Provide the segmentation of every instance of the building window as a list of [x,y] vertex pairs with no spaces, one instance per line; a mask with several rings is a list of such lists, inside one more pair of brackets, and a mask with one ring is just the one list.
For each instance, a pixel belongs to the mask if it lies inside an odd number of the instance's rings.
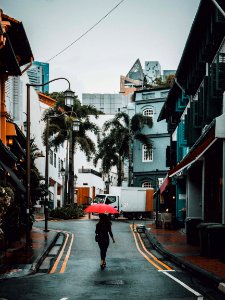
[[62,161],[59,157],[58,159],[58,177],[59,179],[62,175],[61,176],[61,171],[63,168],[63,159]]
[[153,118],[154,112],[153,108],[149,108],[147,109],[146,109],[143,111],[143,115],[149,117]]
[[147,93],[142,95],[143,100],[146,100],[155,98],[155,93]]
[[50,164],[53,165],[53,152],[51,149],[49,152],[49,156]]
[[144,182],[142,185],[143,188],[151,188],[152,186],[151,182]]
[[56,153],[54,153],[54,166],[56,169]]
[[152,162],[153,160],[153,149],[151,148],[149,148],[145,145],[143,145],[142,148],[142,161],[145,162]]
[[164,178],[158,178],[158,182],[159,188],[161,186],[164,180]]

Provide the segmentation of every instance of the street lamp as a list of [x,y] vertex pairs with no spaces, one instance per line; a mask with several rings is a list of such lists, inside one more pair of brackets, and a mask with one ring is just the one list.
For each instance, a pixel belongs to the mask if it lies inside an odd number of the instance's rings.
[[[30,238],[30,181],[31,161],[30,157],[31,153],[30,144],[31,140],[30,135],[30,126],[31,128],[30,119],[30,89],[31,85],[33,87],[44,86],[50,83],[58,80],[62,80],[62,79],[67,81],[69,85],[69,89],[67,91],[69,90],[71,92],[70,87],[70,83],[68,79],[64,78],[57,78],[42,84],[26,84],[27,88],[27,111],[26,113],[27,117],[26,121],[27,125],[27,129],[26,158],[27,163],[26,172],[26,246],[29,246],[31,241]],[[47,229],[48,213],[48,206],[47,208],[48,200],[47,195],[45,198],[45,230],[43,231],[48,231]],[[45,165],[45,183],[47,187],[48,185],[48,169]],[[72,94],[73,93],[68,93],[64,96],[71,100],[71,96]],[[47,151],[46,156],[46,163],[48,163],[48,153]],[[46,150],[48,151],[48,147]],[[67,99],[64,100],[67,101]]]
[[67,203],[71,205],[74,205],[74,149],[73,145],[74,143],[73,136],[73,132],[79,132],[80,122],[81,121],[74,119],[69,129],[69,171],[68,190],[68,198]]
[[64,93],[65,105],[69,107],[73,107],[74,101],[74,97],[75,93],[74,92],[69,89],[71,88],[67,89]]
[[[46,147],[46,154],[45,175],[45,185],[48,192],[48,184],[49,172],[48,174],[49,166],[49,119],[59,117],[58,115],[53,115],[51,116],[46,116],[46,143],[45,141]],[[79,131],[79,125],[80,121],[78,120],[72,119],[72,124],[70,124],[69,129],[69,136],[71,136],[70,141],[70,146],[72,150],[72,131]],[[48,194],[46,193],[45,203],[44,207],[45,219],[45,232],[48,232]],[[63,197],[64,203],[67,196],[67,191],[68,171],[68,167],[66,162],[64,189]],[[65,98],[65,102],[71,104],[72,99],[74,99],[74,94],[75,93],[70,90],[66,90],[68,91],[64,92]],[[71,111],[62,113],[60,116],[68,115],[69,113],[74,114],[73,110]],[[69,198],[66,203],[72,203]],[[71,189],[71,199],[72,197],[72,191],[74,194],[74,190]],[[73,163],[73,151],[72,153],[72,165]],[[66,157],[66,161],[67,161],[68,157]],[[72,176],[71,179],[68,180],[72,180]],[[69,191],[68,195],[70,195]]]
[[[73,205],[74,205],[74,156],[73,137],[73,132],[79,132],[80,122],[78,119],[74,119],[73,121],[72,119],[72,124],[70,128],[69,135],[69,172],[68,191],[68,196],[67,203]],[[72,108],[71,115],[73,114],[77,115],[73,111],[74,92],[70,90],[70,88],[64,92],[65,100],[65,105]]]

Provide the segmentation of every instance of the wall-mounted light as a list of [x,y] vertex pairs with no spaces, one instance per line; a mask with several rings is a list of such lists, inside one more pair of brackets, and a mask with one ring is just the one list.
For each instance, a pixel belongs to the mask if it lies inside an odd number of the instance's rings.
[[26,134],[27,130],[27,122],[25,122],[27,121],[23,122],[23,129]]
[[12,168],[13,169],[11,170],[18,171],[17,165],[16,162]]
[[60,172],[63,178],[65,175],[65,169],[62,167],[60,171]]
[[7,144],[8,146],[12,146],[13,144],[13,138],[12,137],[8,137],[7,140]]

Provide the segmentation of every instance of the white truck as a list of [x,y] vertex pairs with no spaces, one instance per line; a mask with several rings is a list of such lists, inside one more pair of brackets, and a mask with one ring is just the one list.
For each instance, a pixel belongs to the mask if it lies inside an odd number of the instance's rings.
[[111,186],[108,194],[97,194],[94,199],[94,203],[104,203],[112,206],[118,210],[120,215],[126,218],[131,219],[140,219],[152,216],[153,208],[153,197],[154,189],[150,188],[132,187],[119,187]]

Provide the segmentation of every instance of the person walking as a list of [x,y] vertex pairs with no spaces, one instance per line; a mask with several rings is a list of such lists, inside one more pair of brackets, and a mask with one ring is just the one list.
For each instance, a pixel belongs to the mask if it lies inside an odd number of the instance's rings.
[[96,225],[96,232],[95,230],[96,236],[96,240],[98,243],[100,250],[101,261],[100,265],[101,269],[104,269],[106,267],[106,263],[105,258],[106,260],[106,255],[109,244],[109,234],[114,244],[115,242],[111,228],[111,222],[109,218],[106,214],[100,214],[99,217],[99,221]]

